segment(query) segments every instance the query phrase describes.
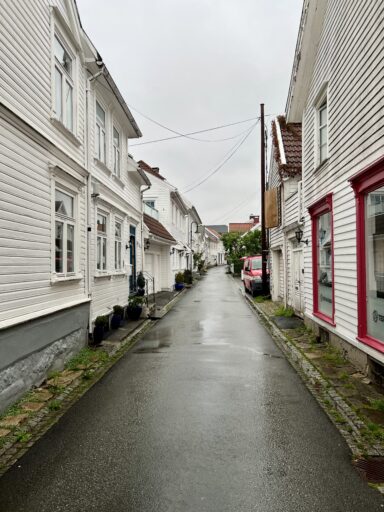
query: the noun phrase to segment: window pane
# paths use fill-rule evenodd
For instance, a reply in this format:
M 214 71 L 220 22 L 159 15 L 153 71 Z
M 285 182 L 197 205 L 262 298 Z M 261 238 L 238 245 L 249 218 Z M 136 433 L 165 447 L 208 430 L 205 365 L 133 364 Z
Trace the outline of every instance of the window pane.
M 319 133 L 319 138 L 320 146 L 327 144 L 328 133 L 327 132 L 327 126 L 322 127 L 324 128 L 320 128 Z
M 326 105 L 322 107 L 321 107 L 319 111 L 320 122 L 320 126 L 323 126 L 327 124 L 327 107 Z
M 105 127 L 105 112 L 102 108 L 98 102 L 96 102 L 96 118 L 98 123 L 103 127 Z
M 369 335 L 384 342 L 384 186 L 372 192 L 367 195 L 366 200 L 365 228 L 366 234 L 366 265 L 367 309 L 367 331 Z
M 62 121 L 62 75 L 60 71 L 55 67 L 55 105 L 56 117 Z
M 318 299 L 318 311 L 331 318 L 333 315 L 333 304 L 332 289 L 333 285 L 332 280 L 332 249 L 331 222 L 331 213 L 328 212 L 318 217 L 317 222 L 317 261 Z
M 73 90 L 72 86 L 68 83 L 66 83 L 66 127 L 72 131 L 73 131 Z
M 107 217 L 103 215 L 99 214 L 97 216 L 97 232 L 106 234 L 107 230 Z
M 54 49 L 55 57 L 57 60 L 65 70 L 71 77 L 72 73 L 72 60 L 70 56 L 56 36 L 55 37 L 55 45 Z
M 104 270 L 106 269 L 107 257 L 107 240 L 106 238 L 102 238 L 102 269 Z
M 104 163 L 106 163 L 106 142 L 105 133 L 102 129 L 101 132 L 100 145 L 101 143 L 100 160 Z
M 97 269 L 100 270 L 101 270 L 101 238 L 99 237 L 97 237 Z
M 55 211 L 57 214 L 72 218 L 74 217 L 74 198 L 71 196 L 62 192 L 62 191 L 55 189 Z
M 320 149 L 320 163 L 321 163 L 326 160 L 328 156 L 328 151 L 326 143 L 325 145 L 321 146 Z
M 74 226 L 69 224 L 67 226 L 67 272 L 74 272 Z
M 58 274 L 63 272 L 63 223 L 55 221 L 55 270 Z
M 113 129 L 113 142 L 115 146 L 119 148 L 119 135 L 118 131 L 114 128 Z
M 117 238 L 121 238 L 121 223 L 117 222 L 115 224 L 115 237 Z

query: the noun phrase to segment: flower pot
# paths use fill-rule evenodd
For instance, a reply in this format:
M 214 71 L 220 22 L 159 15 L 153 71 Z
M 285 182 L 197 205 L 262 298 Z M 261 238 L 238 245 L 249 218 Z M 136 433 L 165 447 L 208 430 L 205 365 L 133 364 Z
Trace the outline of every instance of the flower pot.
M 99 345 L 102 341 L 104 338 L 104 327 L 100 325 L 94 327 L 92 336 L 93 344 L 94 345 Z
M 111 320 L 111 328 L 116 330 L 117 329 L 120 327 L 122 319 L 122 317 L 121 315 L 113 314 Z
M 127 317 L 132 320 L 136 321 L 140 318 L 142 311 L 142 306 L 128 306 L 127 309 Z
M 176 291 L 180 291 L 183 290 L 184 286 L 184 283 L 175 283 L 175 289 Z

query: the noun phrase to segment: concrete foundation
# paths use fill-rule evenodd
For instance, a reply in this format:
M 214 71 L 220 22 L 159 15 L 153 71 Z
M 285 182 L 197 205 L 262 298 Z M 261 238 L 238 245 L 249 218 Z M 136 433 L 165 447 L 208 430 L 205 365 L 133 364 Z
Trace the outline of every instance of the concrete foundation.
M 0 332 L 0 412 L 16 401 L 33 386 L 40 385 L 50 372 L 62 369 L 67 361 L 86 345 L 88 332 L 89 304 L 82 305 L 22 324 Z

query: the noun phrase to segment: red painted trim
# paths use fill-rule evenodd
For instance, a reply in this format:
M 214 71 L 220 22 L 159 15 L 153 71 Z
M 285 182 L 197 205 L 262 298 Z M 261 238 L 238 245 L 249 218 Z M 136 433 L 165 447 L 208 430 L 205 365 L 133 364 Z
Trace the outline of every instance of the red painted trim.
M 334 267 L 334 240 L 333 217 L 333 194 L 330 193 L 307 208 L 311 217 L 312 225 L 312 265 L 313 299 L 313 315 L 335 327 L 335 290 Z M 332 252 L 332 318 L 319 311 L 318 306 L 318 277 L 317 272 L 318 262 L 317 239 L 317 225 L 319 216 L 330 211 L 331 216 L 331 230 Z
M 379 351 L 384 353 L 384 342 L 376 339 L 367 334 L 367 303 L 366 276 L 365 215 L 365 198 L 368 193 L 384 184 L 384 156 L 383 156 L 358 173 L 349 180 L 354 191 L 356 199 L 356 235 L 357 257 L 357 291 L 358 295 L 357 299 L 358 309 L 358 335 L 357 339 L 363 343 Z

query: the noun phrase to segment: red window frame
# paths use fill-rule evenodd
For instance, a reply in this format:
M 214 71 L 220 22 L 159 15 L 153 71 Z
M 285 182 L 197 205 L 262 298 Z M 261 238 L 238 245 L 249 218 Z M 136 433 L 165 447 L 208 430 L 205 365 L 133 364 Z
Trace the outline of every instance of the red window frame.
M 334 239 L 333 216 L 333 194 L 330 193 L 309 207 L 308 210 L 311 217 L 312 229 L 312 270 L 313 292 L 313 315 L 327 323 L 335 327 L 335 291 L 334 268 Z M 331 272 L 332 276 L 332 317 L 329 316 L 319 311 L 318 302 L 318 261 L 317 238 L 317 222 L 319 217 L 326 213 L 331 213 L 331 232 L 332 254 L 332 268 Z
M 366 277 L 365 226 L 365 199 L 366 195 L 384 184 L 384 157 L 381 157 L 358 173 L 349 180 L 354 191 L 356 204 L 356 233 L 357 255 L 357 282 L 358 304 L 358 334 L 357 339 L 363 343 L 375 349 L 380 352 L 384 353 L 384 342 L 370 336 L 367 332 L 367 302 Z

